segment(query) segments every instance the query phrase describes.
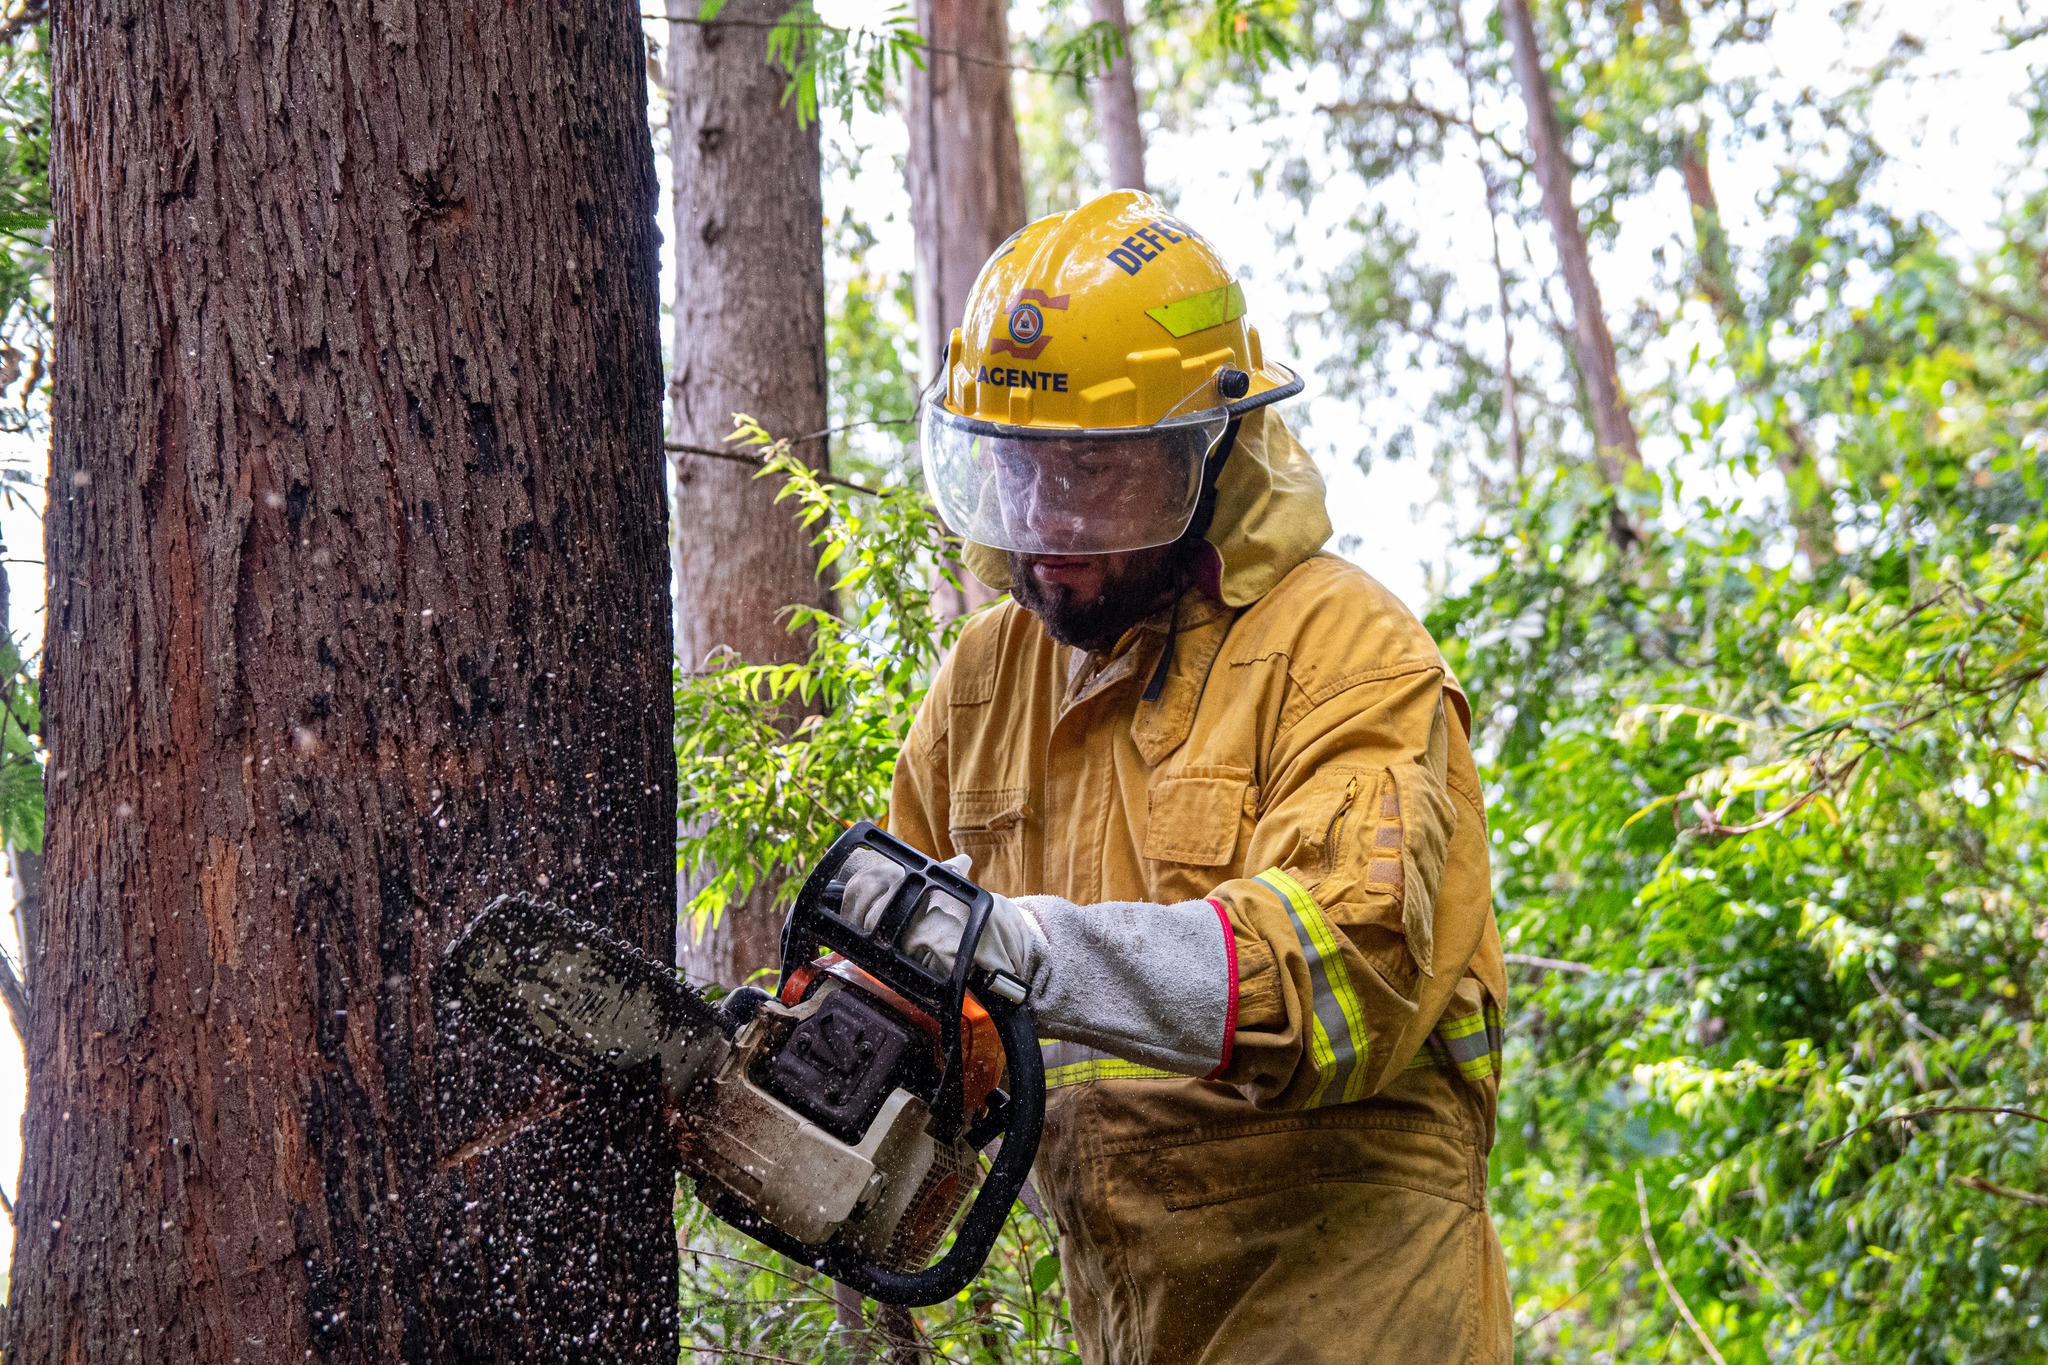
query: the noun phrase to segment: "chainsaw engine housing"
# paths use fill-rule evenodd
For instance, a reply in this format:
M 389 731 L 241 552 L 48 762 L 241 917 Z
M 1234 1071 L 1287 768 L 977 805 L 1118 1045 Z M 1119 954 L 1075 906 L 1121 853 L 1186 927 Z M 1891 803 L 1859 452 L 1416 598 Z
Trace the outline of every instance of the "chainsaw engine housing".
M 902 1274 L 920 1270 L 930 1258 L 980 1181 L 980 1163 L 962 1135 L 947 1140 L 933 1132 L 930 1098 L 938 1076 L 927 1034 L 873 995 L 829 976 L 795 1007 L 765 999 L 734 1037 L 732 1049 L 691 1106 L 692 1141 L 687 1156 L 702 1198 L 722 1216 L 744 1209 L 806 1245 L 827 1244 Z

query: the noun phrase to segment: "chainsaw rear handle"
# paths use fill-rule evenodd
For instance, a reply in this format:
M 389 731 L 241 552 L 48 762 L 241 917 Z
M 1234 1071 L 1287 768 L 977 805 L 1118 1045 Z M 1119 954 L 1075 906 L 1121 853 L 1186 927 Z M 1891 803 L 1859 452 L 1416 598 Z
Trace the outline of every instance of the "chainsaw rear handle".
M 1044 1110 L 1044 1075 L 1032 1010 L 996 997 L 981 997 L 999 1032 L 1007 1055 L 1011 1098 L 1001 1148 L 969 1211 L 957 1229 L 952 1247 L 935 1264 L 914 1273 L 895 1272 L 863 1260 L 840 1247 L 804 1244 L 746 1210 L 714 1205 L 714 1210 L 726 1222 L 796 1261 L 814 1266 L 836 1280 L 879 1302 L 910 1307 L 928 1306 L 948 1300 L 965 1289 L 982 1269 L 1030 1172 L 1042 1133 Z
M 990 892 L 864 820 L 837 839 L 805 881 L 783 931 L 782 982 L 829 948 L 930 1013 L 941 1024 L 942 1072 L 933 1110 L 933 1127 L 949 1139 L 969 1129 L 977 1147 L 1001 1134 L 1002 1148 L 946 1254 L 931 1267 L 907 1274 L 867 1263 L 839 1249 L 802 1243 L 743 1210 L 720 1216 L 793 1259 L 820 1267 L 834 1278 L 883 1303 L 917 1307 L 942 1302 L 964 1289 L 982 1268 L 1028 1176 L 1042 1135 L 1045 1089 L 1035 1018 L 1028 1005 L 997 989 L 995 976 L 974 964 L 974 953 L 994 905 Z M 970 990 L 995 1025 L 1005 1051 L 1007 1095 L 979 1125 L 964 1110 L 964 1073 L 960 1032 L 963 1007 Z M 839 898 L 830 893 L 850 855 L 865 848 L 904 868 L 904 878 L 872 933 L 838 916 Z M 896 945 L 905 927 L 941 890 L 968 907 L 968 918 L 951 975 L 942 978 L 905 955 Z

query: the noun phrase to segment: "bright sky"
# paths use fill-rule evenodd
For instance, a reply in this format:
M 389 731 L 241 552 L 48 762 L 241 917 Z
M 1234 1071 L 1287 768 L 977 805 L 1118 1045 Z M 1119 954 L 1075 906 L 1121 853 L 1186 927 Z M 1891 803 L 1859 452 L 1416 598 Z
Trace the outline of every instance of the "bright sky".
M 1279 111 L 1254 127 L 1243 100 L 1228 97 L 1205 105 L 1195 126 L 1152 137 L 1147 171 L 1159 189 L 1240 268 L 1252 314 L 1274 354 L 1294 319 L 1295 367 L 1310 378 L 1309 393 L 1292 411 L 1330 480 L 1332 518 L 1348 553 L 1420 610 L 1428 597 L 1431 568 L 1443 572 L 1453 529 L 1471 510 L 1442 505 L 1433 476 L 1419 461 L 1374 461 L 1367 475 L 1352 460 L 1366 438 L 1358 411 L 1324 395 L 1315 376 L 1330 347 L 1316 327 L 1313 296 L 1303 288 L 1340 265 L 1348 252 L 1342 228 L 1354 210 L 1379 196 L 1412 220 L 1432 225 L 1432 238 L 1472 291 L 1491 294 L 1490 248 L 1470 166 L 1453 163 L 1422 183 L 1367 186 L 1344 174 L 1326 147 L 1315 107 L 1334 88 L 1331 72 L 1277 72 L 1266 83 Z M 1878 0 L 1864 29 L 1847 36 L 1830 16 L 1834 0 L 1793 0 L 1763 50 L 1742 57 L 1766 75 L 1825 85 L 1844 82 L 1882 55 L 1902 28 L 1928 44 L 1917 66 L 1925 74 L 1881 107 L 1877 125 L 1895 159 L 1884 189 L 1898 207 L 1920 210 L 1934 205 L 1965 242 L 1984 243 L 2015 169 L 2024 120 L 2011 103 L 2025 82 L 2023 55 L 1997 50 L 1996 22 L 2016 17 L 2019 0 Z M 881 239 L 869 267 L 907 273 L 912 263 L 906 196 L 896 167 L 906 141 L 899 119 L 861 112 L 850 127 L 827 127 L 841 147 L 862 146 L 855 172 L 834 176 L 825 201 L 835 219 L 852 203 Z M 1650 254 L 1663 242 L 1691 238 L 1683 192 L 1674 180 L 1655 205 L 1639 207 L 1594 266 L 1612 314 L 1655 287 Z M 42 630 L 42 580 L 39 520 L 26 509 L 0 509 L 17 633 L 39 643 Z M 1275 138 L 1322 170 L 1324 191 L 1308 218 L 1276 191 L 1257 193 L 1245 171 Z M 0 1029 L 0 1177 L 15 1190 L 24 1081 L 20 1051 L 11 1030 Z M 1766 158 L 1718 162 L 1717 184 L 1735 241 L 1762 228 L 1748 208 L 1773 171 Z M 872 0 L 824 0 L 818 8 L 834 23 L 860 22 L 887 7 Z M 1285 279 L 1273 266 L 1290 258 L 1276 243 L 1287 225 L 1304 251 L 1304 276 Z M 18 439 L 0 443 L 0 458 L 41 470 L 42 450 Z M 19 961 L 9 906 L 12 885 L 0 878 L 0 943 Z M 11 1249 L 11 1228 L 0 1225 L 0 1258 Z M 665 196 L 660 225 L 670 232 L 670 208 Z M 649 33 L 665 41 L 664 24 L 654 21 Z M 1939 31 L 1923 30 L 1937 12 Z

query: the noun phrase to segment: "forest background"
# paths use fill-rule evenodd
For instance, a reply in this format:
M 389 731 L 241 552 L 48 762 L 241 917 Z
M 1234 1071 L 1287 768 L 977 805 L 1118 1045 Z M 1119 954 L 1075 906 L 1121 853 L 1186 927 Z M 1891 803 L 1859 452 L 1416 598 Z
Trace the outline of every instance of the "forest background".
M 1312 376 L 1302 432 L 1330 477 L 1338 543 L 1423 613 L 1478 706 L 1500 915 L 1517 989 L 1493 1197 L 1514 1276 L 1519 1352 L 1525 1360 L 2017 1360 L 2048 1357 L 2048 1077 L 2043 710 L 2048 600 L 2048 17 L 2027 0 L 1941 5 L 1584 0 L 1530 6 L 1359 0 L 1322 6 L 1133 7 L 1130 46 L 1149 183 L 1237 262 L 1268 344 Z M 902 434 L 921 371 L 908 64 L 891 65 L 887 10 L 819 7 L 819 26 L 872 33 L 772 78 L 819 92 L 829 484 L 782 460 L 833 589 L 804 602 L 805 643 L 767 670 L 678 661 L 687 923 L 731 904 L 760 910 L 831 825 L 792 808 L 874 813 L 887 761 L 954 609 Z M 8 20 L 0 93 L 8 466 L 0 475 L 15 640 L 0 766 L 0 831 L 30 876 L 42 819 L 33 691 L 48 299 L 42 254 L 48 31 L 33 7 Z M 1112 160 L 1092 105 L 1107 47 L 1078 6 L 1015 5 L 1009 71 L 1026 213 L 1059 209 L 1112 182 Z M 686 1208 L 686 1350 L 809 1359 L 869 1353 L 850 1310 L 788 1265 L 755 1266 Z M 989 1286 L 956 1307 L 880 1326 L 961 1359 L 1063 1359 L 1057 1261 L 1037 1220 L 1022 1215 Z M 1530 11 L 1570 178 L 1546 188 L 1511 19 Z M 666 73 L 683 26 L 647 20 L 659 167 L 673 165 Z M 672 318 L 700 287 L 669 232 L 662 293 Z M 1571 278 L 1566 220 L 1577 225 L 1598 295 Z M 763 440 L 811 435 L 756 409 Z M 0 1121 L 0 1169 L 16 1155 L 12 1100 Z M 1612 338 L 1611 360 L 1586 332 L 1590 302 Z

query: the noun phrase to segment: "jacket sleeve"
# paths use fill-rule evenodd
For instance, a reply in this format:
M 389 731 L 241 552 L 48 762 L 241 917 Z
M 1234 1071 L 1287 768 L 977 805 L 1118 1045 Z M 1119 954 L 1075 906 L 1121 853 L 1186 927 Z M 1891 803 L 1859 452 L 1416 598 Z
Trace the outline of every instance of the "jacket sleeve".
M 1414 1059 L 1453 996 L 1489 920 L 1484 890 L 1469 895 L 1472 869 L 1461 869 L 1462 903 L 1440 914 L 1440 897 L 1460 820 L 1482 821 L 1474 799 L 1451 790 L 1448 771 L 1450 718 L 1444 672 L 1428 668 L 1394 677 L 1359 682 L 1315 703 L 1279 733 L 1265 774 L 1245 867 L 1263 871 L 1220 884 L 1211 895 L 1229 919 L 1238 955 L 1237 1011 L 1231 1049 L 1219 1076 L 1264 1106 L 1298 1108 L 1353 1101 L 1382 1091 Z M 1485 845 L 1466 837 L 1463 858 L 1477 861 L 1483 888 Z

